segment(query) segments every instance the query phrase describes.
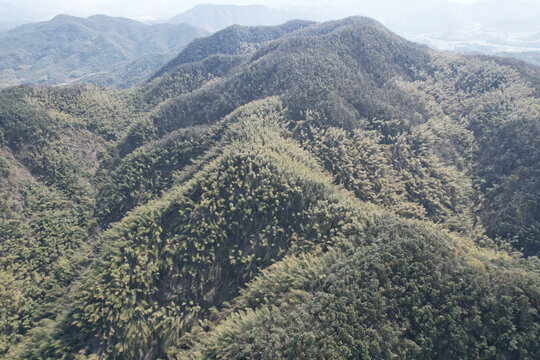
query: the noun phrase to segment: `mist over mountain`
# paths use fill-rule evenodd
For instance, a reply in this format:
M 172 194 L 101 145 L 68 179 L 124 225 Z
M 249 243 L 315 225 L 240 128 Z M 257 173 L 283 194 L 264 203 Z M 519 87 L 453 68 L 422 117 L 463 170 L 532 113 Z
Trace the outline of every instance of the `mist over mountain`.
M 222 29 L 233 24 L 244 25 L 276 25 L 289 20 L 298 19 L 321 21 L 347 16 L 354 14 L 370 16 L 380 20 L 391 29 L 407 39 L 426 44 L 435 49 L 456 52 L 498 54 L 520 58 L 538 64 L 537 60 L 540 53 L 540 3 L 532 1 L 507 1 L 481 0 L 471 4 L 426 0 L 409 1 L 401 6 L 394 6 L 392 1 L 359 1 L 342 8 L 339 3 L 335 6 L 319 6 L 315 5 L 310 8 L 287 8 L 275 9 L 258 5 L 244 6 L 209 4 L 199 5 L 170 19 L 172 23 L 188 23 L 213 31 Z
M 252 26 L 277 25 L 293 19 L 314 21 L 328 20 L 357 13 L 377 18 L 392 30 L 410 40 L 425 44 L 435 49 L 461 53 L 486 54 L 515 57 L 536 65 L 540 65 L 540 5 L 533 1 L 505 1 L 483 0 L 468 4 L 439 1 L 416 0 L 407 2 L 407 6 L 393 6 L 391 1 L 360 1 L 346 7 L 338 2 L 333 6 L 315 5 L 308 8 L 286 6 L 278 9 L 257 5 L 246 6 L 210 4 L 198 5 L 171 18 L 161 20 L 175 24 L 157 24 L 151 13 L 142 13 L 136 18 L 145 19 L 154 25 L 145 25 L 121 18 L 92 16 L 87 19 L 83 18 L 61 16 L 48 21 L 33 24 L 7 32 L 0 33 L 0 87 L 23 83 L 38 84 L 55 84 L 88 82 L 101 85 L 125 87 L 139 84 L 170 59 L 184 46 L 195 38 L 234 24 Z M 39 19 L 49 10 L 35 6 L 33 10 L 23 3 L 1 2 L 0 7 L 0 29 Z M 161 6 L 157 1 L 154 11 Z M 116 13 L 122 7 L 114 6 Z
M 259 5 L 251 5 L 243 6 L 210 4 L 201 4 L 173 17 L 168 22 L 177 24 L 186 23 L 201 27 L 213 32 L 214 31 L 220 30 L 232 25 L 255 26 L 261 26 L 278 25 L 290 20 L 313 18 L 310 14 L 298 11 L 274 9 Z
M 436 49 L 460 52 L 466 52 L 490 54 L 503 53 L 510 56 L 523 52 L 533 52 L 540 53 L 540 3 L 535 1 L 515 1 L 482 0 L 469 4 L 434 3 L 430 5 L 426 4 L 423 11 L 413 11 L 394 17 L 389 17 L 385 23 L 401 35 L 411 40 L 426 44 Z
M 195 38 L 208 34 L 205 30 L 186 24 L 174 25 L 170 24 L 147 25 L 128 19 L 98 15 L 87 18 L 81 18 L 65 15 L 59 15 L 49 21 L 27 24 L 0 34 L 0 87 L 24 83 L 39 84 L 54 84 L 87 82 L 102 85 L 108 85 L 124 87 L 142 82 L 151 73 L 157 69 Z
M 354 17 L 322 23 L 295 21 L 272 27 L 233 26 L 192 42 L 140 86 L 124 90 L 84 84 L 65 86 L 17 86 L 0 90 L 0 354 L 7 359 L 454 359 L 458 358 L 537 359 L 540 355 L 540 260 L 540 158 L 540 69 L 517 60 L 497 57 L 443 54 L 403 39 L 373 19 Z M 66 26 L 79 29 L 79 20 Z
M 36 20 L 36 15 L 26 10 L 21 8 L 14 4 L 5 2 L 0 2 L 0 32 L 8 30 L 15 27 L 23 24 L 32 22 Z

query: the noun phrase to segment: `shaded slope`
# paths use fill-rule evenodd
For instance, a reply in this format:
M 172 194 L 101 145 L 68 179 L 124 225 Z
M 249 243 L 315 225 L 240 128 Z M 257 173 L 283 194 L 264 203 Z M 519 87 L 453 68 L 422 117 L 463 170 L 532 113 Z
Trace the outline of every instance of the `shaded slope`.
M 534 234 L 536 185 L 538 111 L 537 78 L 528 79 L 518 63 L 505 64 L 496 59 L 455 57 L 433 53 L 397 37 L 372 20 L 353 17 L 342 21 L 304 26 L 250 50 L 238 42 L 224 54 L 218 46 L 168 69 L 143 87 L 127 91 L 100 91 L 93 87 L 38 88 L 20 87 L 1 92 L 0 118 L 7 160 L 21 165 L 48 190 L 89 211 L 76 210 L 88 233 L 76 254 L 88 256 L 92 266 L 79 268 L 59 295 L 26 311 L 25 318 L 39 319 L 19 331 L 8 330 L 10 338 L 3 345 L 8 358 L 249 358 L 253 353 L 261 357 L 410 358 L 538 357 L 538 259 L 509 253 L 513 234 L 498 239 L 490 224 L 507 224 L 526 235 L 512 245 L 532 256 L 539 237 Z M 10 327 L 12 311 L 28 298 L 18 290 L 22 283 L 11 270 L 3 272 L 6 311 L 0 315 Z M 77 152 L 86 147 L 100 149 L 86 161 Z M 55 160 L 40 167 L 39 149 Z M 79 184 L 86 185 L 92 196 L 82 198 Z M 255 33 L 269 31 L 270 38 L 281 29 L 258 28 Z M 58 251 L 63 259 L 70 259 L 61 241 Z M 81 167 L 66 167 L 79 155 Z M 52 230 L 50 240 L 65 239 Z M 179 57 L 191 58 L 189 49 Z
M 476 222 L 472 204 L 483 202 L 482 207 L 487 210 L 496 204 L 493 196 L 481 201 L 473 193 L 470 185 L 481 186 L 475 179 L 497 178 L 498 183 L 512 171 L 507 167 L 504 174 L 493 170 L 490 159 L 481 154 L 487 146 L 497 146 L 496 134 L 508 118 L 523 117 L 522 126 L 529 126 L 527 144 L 533 144 L 538 125 L 537 75 L 518 64 L 484 57 L 464 58 L 438 55 L 399 38 L 371 19 L 351 18 L 343 21 L 312 25 L 263 46 L 244 57 L 242 65 L 191 93 L 185 94 L 164 104 L 152 118 L 158 138 L 177 128 L 212 123 L 246 102 L 266 96 L 281 95 L 291 120 L 320 128 L 331 126 L 350 132 L 356 129 L 374 130 L 379 145 L 389 145 L 381 152 L 393 154 L 387 160 L 402 179 L 396 181 L 407 185 L 405 190 L 384 190 L 401 194 L 407 192 L 406 201 L 422 205 L 418 210 L 411 209 L 409 216 L 427 216 L 436 222 L 445 221 L 454 229 L 466 229 Z M 537 242 L 538 233 L 518 234 L 520 225 L 514 224 L 514 230 L 488 230 L 491 236 L 518 237 L 517 247 L 531 254 L 537 253 L 534 246 L 528 250 L 530 241 Z M 513 202 L 526 216 L 517 223 L 536 223 L 534 203 L 528 208 L 517 199 Z M 534 175 L 527 173 L 516 186 L 527 188 L 535 195 Z M 501 210 L 495 222 L 513 222 L 513 211 Z M 360 191 L 360 198 L 369 198 L 352 181 L 342 180 L 351 190 Z M 487 211 L 481 210 L 478 215 L 489 229 Z M 396 209 L 392 194 L 385 202 Z M 178 58 L 190 58 L 190 48 Z M 500 105 L 506 101 L 514 104 L 506 109 Z M 406 160 L 419 157 L 424 159 L 413 163 Z M 514 157 L 526 153 L 516 148 Z M 434 194 L 440 200 L 430 204 Z M 440 194 L 429 193 L 435 186 Z M 538 163 L 533 157 L 528 164 Z M 511 191 L 508 186 L 505 194 L 510 195 Z M 485 187 L 476 189 L 483 194 Z M 305 134 L 310 129 L 299 129 Z M 309 136 L 302 141 L 314 140 Z M 435 172 L 426 168 L 438 168 Z
M 95 217 L 96 184 L 93 180 L 99 159 L 112 141 L 121 134 L 129 111 L 118 92 L 99 90 L 93 86 L 82 86 L 67 88 L 34 88 L 22 86 L 0 91 L 0 140 L 2 144 L 0 152 L 1 183 L 0 190 L 0 275 L 2 279 L 2 310 L 0 314 L 0 357 L 18 357 L 18 347 L 25 336 L 46 333 L 52 328 L 55 318 L 65 309 L 68 290 L 92 260 L 91 242 L 99 232 Z
M 77 204 L 61 191 L 48 186 L 34 178 L 23 165 L 16 160 L 9 149 L 3 148 L 0 151 L 0 171 L 1 175 L 0 188 L 0 295 L 0 357 L 4 356 L 11 346 L 18 343 L 27 333 L 40 324 L 49 324 L 65 305 L 65 289 L 77 278 L 84 265 L 88 263 L 88 250 L 84 245 L 89 236 L 89 225 L 93 214 L 88 204 Z
M 356 121 L 350 117 L 370 116 L 399 117 L 405 109 L 400 106 L 391 107 L 398 99 L 390 99 L 390 95 L 407 97 L 406 93 L 401 92 L 390 82 L 397 76 L 410 76 L 426 67 L 430 60 L 429 54 L 423 49 L 388 32 L 379 24 L 371 20 L 362 18 L 352 18 L 347 20 L 314 25 L 277 41 L 265 45 L 251 56 L 241 70 L 207 88 L 170 102 L 169 106 L 163 108 L 154 121 L 160 135 L 180 127 L 195 123 L 209 123 L 225 115 L 241 104 L 264 96 L 284 95 L 286 103 L 297 116 L 308 108 L 319 111 L 334 121 Z M 191 49 L 186 49 L 177 59 L 191 56 Z M 392 87 L 385 92 L 380 89 L 384 86 Z M 349 115 L 349 119 L 337 119 L 344 115 Z M 339 110 L 343 112 L 338 114 L 326 113 Z M 218 33 L 207 40 L 218 38 Z
M 306 27 L 314 23 L 313 22 L 296 20 L 288 22 L 282 25 L 273 27 L 266 27 L 260 26 L 254 27 L 232 26 L 208 37 L 199 39 L 191 43 L 177 56 L 165 65 L 154 74 L 154 78 L 164 74 L 176 71 L 178 67 L 184 64 L 203 60 L 211 55 L 240 55 L 252 52 L 266 42 L 278 39 L 294 32 L 299 29 Z
M 361 231 L 359 225 L 351 223 L 356 217 L 348 206 L 344 206 L 319 178 L 324 178 L 305 166 L 314 162 L 293 143 L 281 140 L 272 130 L 280 130 L 273 114 L 276 103 L 250 104 L 233 127 L 241 131 L 242 139 L 236 138 L 226 150 L 184 185 L 164 195 L 160 201 L 151 203 L 133 212 L 104 235 L 102 257 L 95 265 L 93 274 L 87 281 L 66 321 L 67 328 L 63 332 L 70 345 L 110 356 L 132 357 L 144 354 L 155 357 L 165 354 L 172 338 L 186 333 L 198 317 L 205 317 L 210 309 L 234 298 L 241 286 L 261 269 L 287 254 L 304 252 L 314 248 L 324 249 L 327 243 L 344 234 Z M 108 301 L 117 296 L 118 303 Z M 177 317 L 178 312 L 184 314 L 181 319 Z M 92 334 L 102 334 L 98 339 Z M 48 355 L 60 356 L 61 352 Z
M 460 251 L 449 239 L 418 224 L 412 225 L 382 216 L 375 225 L 366 229 L 366 239 L 355 239 L 324 256 L 291 257 L 274 265 L 253 281 L 235 301 L 234 314 L 228 310 L 217 316 L 217 324 L 205 325 L 181 343 L 180 349 L 194 344 L 194 349 L 177 353 L 178 359 L 242 359 L 247 358 L 344 359 L 395 358 L 410 359 L 459 358 L 536 358 L 538 354 L 538 276 L 516 268 L 516 260 L 500 258 L 495 266 L 479 262 Z

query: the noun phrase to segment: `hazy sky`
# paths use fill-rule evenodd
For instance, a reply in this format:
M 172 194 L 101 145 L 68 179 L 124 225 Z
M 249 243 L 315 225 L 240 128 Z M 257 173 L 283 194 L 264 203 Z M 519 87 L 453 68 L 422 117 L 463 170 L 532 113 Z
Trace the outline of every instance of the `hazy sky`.
M 361 13 L 363 8 L 380 6 L 401 7 L 414 7 L 427 2 L 450 2 L 473 3 L 479 0 L 375 0 L 371 1 L 363 0 L 332 0 L 331 2 L 322 0 L 209 0 L 205 1 L 197 0 L 71 0 L 0 0 L 0 11 L 2 3 L 8 3 L 44 19 L 60 13 L 65 13 L 78 16 L 87 16 L 95 14 L 102 14 L 131 17 L 146 16 L 151 16 L 159 18 L 167 18 L 201 3 L 234 4 L 240 5 L 259 4 L 274 8 L 285 7 L 311 7 L 315 6 L 332 8 L 337 13 L 350 11 Z
M 344 18 L 350 16 L 361 15 L 373 18 L 381 22 L 391 30 L 404 37 L 439 49 L 467 51 L 471 48 L 494 53 L 501 51 L 540 51 L 540 0 L 125 0 L 124 0 L 0 0 L 0 32 L 23 23 L 47 20 L 59 14 L 65 14 L 83 17 L 99 14 L 126 17 L 150 23 L 167 21 L 176 15 L 197 5 L 206 3 L 245 5 L 258 4 L 273 8 L 280 8 L 288 11 L 286 18 L 293 17 L 321 21 Z

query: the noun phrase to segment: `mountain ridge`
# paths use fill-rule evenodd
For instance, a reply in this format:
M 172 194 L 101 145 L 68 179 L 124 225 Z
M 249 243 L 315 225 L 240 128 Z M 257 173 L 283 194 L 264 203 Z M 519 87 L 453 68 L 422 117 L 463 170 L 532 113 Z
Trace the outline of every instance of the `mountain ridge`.
M 146 75 L 161 65 L 171 56 L 196 37 L 206 35 L 207 32 L 189 25 L 171 25 L 167 24 L 147 25 L 129 19 L 99 15 L 83 18 L 66 15 L 59 15 L 48 21 L 24 25 L 0 34 L 0 40 L 4 49 L 0 57 L 0 61 L 4 70 L 0 74 L 3 86 L 25 82 L 48 84 L 56 84 L 64 82 L 77 82 L 80 77 L 86 81 L 102 84 L 126 86 L 143 81 Z M 126 67 L 139 68 L 145 70 L 131 73 Z
M 1 190 L 0 254 L 17 254 L 0 257 L 1 298 L 0 353 L 9 358 L 211 359 L 224 358 L 489 358 L 493 357 L 535 359 L 539 353 L 539 278 L 537 216 L 539 167 L 537 157 L 539 104 L 537 75 L 518 61 L 441 54 L 404 40 L 370 19 L 354 18 L 322 24 L 301 24 L 301 29 L 288 33 L 279 28 L 256 28 L 255 47 L 245 46 L 251 32 L 235 26 L 186 48 L 175 66 L 170 66 L 140 87 L 128 90 L 102 89 L 89 85 L 58 87 L 14 87 L 0 91 L 0 170 L 11 185 Z M 34 177 L 20 182 L 24 169 Z M 220 40 L 230 33 L 229 49 Z

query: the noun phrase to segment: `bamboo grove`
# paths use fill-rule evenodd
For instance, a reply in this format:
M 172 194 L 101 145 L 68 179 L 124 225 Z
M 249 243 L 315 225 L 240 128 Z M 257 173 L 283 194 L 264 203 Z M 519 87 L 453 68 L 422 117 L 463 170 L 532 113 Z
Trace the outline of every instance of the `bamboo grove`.
M 0 357 L 8 359 L 391 359 L 535 359 L 539 357 L 540 242 L 539 205 L 540 74 L 537 68 L 503 58 L 439 54 L 404 40 L 370 19 L 353 18 L 327 23 L 292 22 L 277 27 L 229 28 L 191 43 L 142 86 L 121 90 L 85 85 L 58 87 L 12 87 L 0 91 Z

